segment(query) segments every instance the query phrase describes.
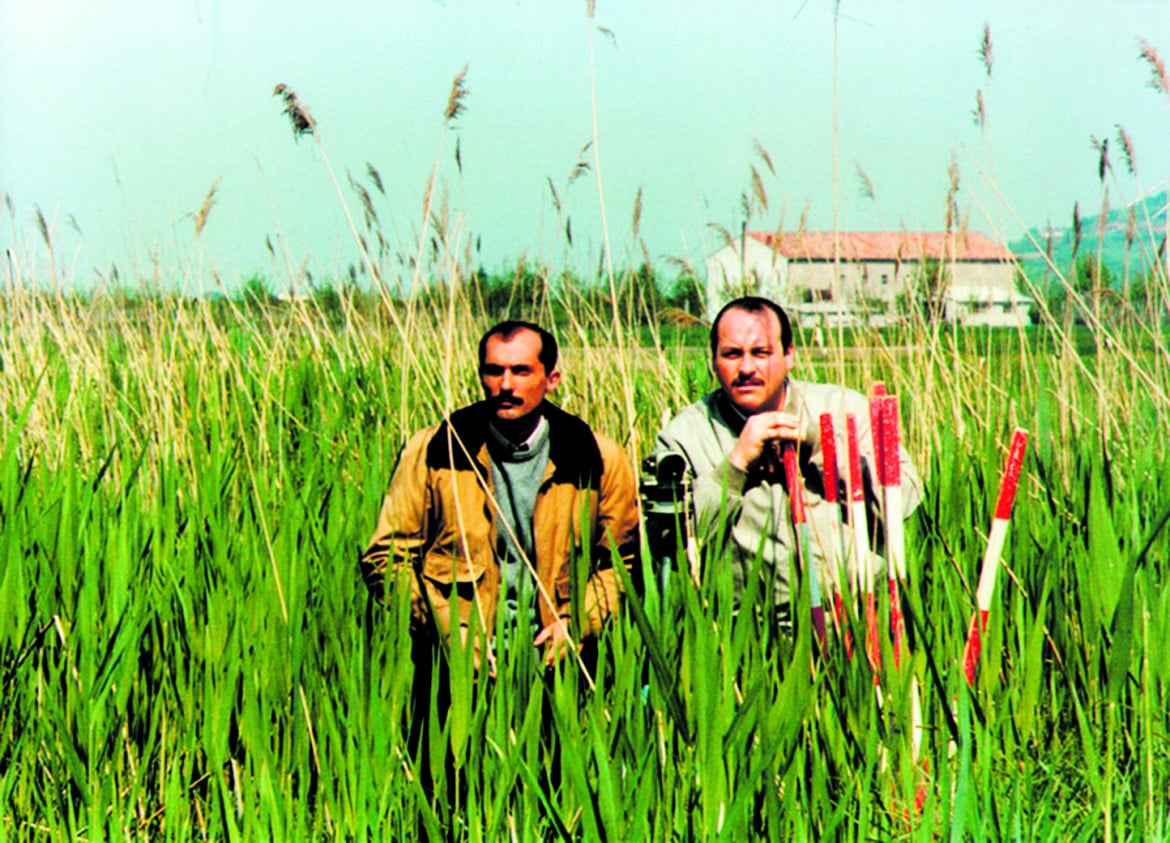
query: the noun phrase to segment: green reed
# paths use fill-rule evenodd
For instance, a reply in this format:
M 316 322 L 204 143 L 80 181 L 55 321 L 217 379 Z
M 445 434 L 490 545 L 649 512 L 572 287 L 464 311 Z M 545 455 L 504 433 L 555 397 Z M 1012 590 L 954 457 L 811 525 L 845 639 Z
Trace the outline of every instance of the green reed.
M 371 607 L 355 567 L 401 445 L 408 432 L 477 395 L 472 342 L 490 318 L 455 289 L 427 308 L 386 300 L 395 313 L 351 311 L 339 326 L 307 304 L 247 311 L 163 296 L 131 308 L 99 293 L 84 300 L 10 288 L 3 298 L 0 487 L 0 668 L 5 705 L 0 713 L 0 836 L 13 839 L 553 839 L 718 839 L 950 837 L 1158 837 L 1166 827 L 1167 762 L 1167 537 L 1157 529 L 1170 500 L 1162 426 L 1168 384 L 1129 364 L 1158 356 L 1138 343 L 1071 355 L 1058 327 L 993 338 L 986 332 L 851 336 L 848 347 L 800 353 L 799 376 L 834 380 L 843 367 L 852 387 L 884 379 L 901 397 L 906 440 L 927 481 L 927 500 L 909 524 L 911 671 L 884 675 L 881 707 L 865 660 L 835 650 L 814 670 L 808 628 L 778 629 L 757 582 L 736 615 L 718 562 L 709 563 L 699 584 L 675 573 L 662 591 L 652 574 L 599 643 L 591 691 L 573 663 L 546 675 L 523 645 L 501 651 L 496 679 L 477 678 L 455 652 L 452 711 L 424 748 L 435 781 L 426 788 L 404 738 L 413 681 L 405 604 Z M 558 329 L 565 347 L 563 404 L 627 444 L 631 461 L 645 454 L 662 415 L 711 388 L 702 344 L 648 344 L 620 351 L 609 330 L 638 336 L 637 309 L 618 302 L 618 329 L 583 302 Z M 968 690 L 958 665 L 1008 432 L 1019 423 L 1033 432 L 977 686 Z M 909 757 L 909 679 L 918 676 L 927 731 L 921 760 Z M 633 391 L 634 419 L 626 418 L 623 373 Z M 924 782 L 927 800 L 921 815 L 910 807 Z

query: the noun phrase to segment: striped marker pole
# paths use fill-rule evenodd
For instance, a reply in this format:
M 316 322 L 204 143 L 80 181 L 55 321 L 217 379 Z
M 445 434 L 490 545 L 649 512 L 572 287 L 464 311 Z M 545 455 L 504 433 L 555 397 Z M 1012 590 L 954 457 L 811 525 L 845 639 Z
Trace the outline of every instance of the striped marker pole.
M 895 668 L 900 666 L 904 648 L 904 623 L 900 595 L 900 584 L 906 581 L 905 548 L 902 493 L 900 473 L 900 441 L 897 397 L 887 395 L 877 399 L 880 436 L 875 440 L 880 443 L 881 451 L 875 453 L 876 460 L 882 467 L 880 473 L 883 482 L 884 514 L 890 606 L 890 622 Z
M 856 416 L 847 413 L 846 422 L 849 474 L 849 513 L 853 536 L 850 570 L 856 579 L 853 583 L 855 593 L 863 595 L 865 620 L 865 650 L 874 675 L 875 684 L 879 684 L 879 672 L 881 663 L 880 644 L 878 637 L 876 603 L 873 591 L 873 574 L 869 549 L 868 526 L 860 457 Z
M 963 669 L 969 686 L 974 686 L 981 645 L 981 633 L 986 630 L 997 574 L 1026 449 L 1028 433 L 1025 429 L 1015 428 L 1001 481 L 998 500 L 981 569 L 977 593 L 977 609 L 971 620 L 963 656 Z
M 788 492 L 798 545 L 799 558 L 809 583 L 811 613 L 814 632 L 822 655 L 826 652 L 826 630 L 819 575 L 816 563 L 811 554 L 811 533 L 806 516 L 797 461 L 797 451 L 794 443 L 785 441 L 782 447 L 782 457 L 785 470 Z
M 844 609 L 842 593 L 840 586 L 843 556 L 840 517 L 837 505 L 839 477 L 835 431 L 831 413 L 823 413 L 819 417 L 823 466 L 824 499 L 832 512 L 832 522 L 828 539 L 828 568 L 835 573 L 833 600 L 834 620 L 843 640 L 847 659 L 852 657 L 852 638 L 848 625 L 848 618 Z

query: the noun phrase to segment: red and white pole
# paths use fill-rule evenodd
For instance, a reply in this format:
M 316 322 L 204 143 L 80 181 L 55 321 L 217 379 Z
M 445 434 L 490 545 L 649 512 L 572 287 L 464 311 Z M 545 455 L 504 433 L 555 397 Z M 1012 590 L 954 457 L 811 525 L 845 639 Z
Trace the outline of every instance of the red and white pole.
M 986 630 L 999 564 L 1006 538 L 1008 525 L 1013 506 L 1026 448 L 1028 432 L 1018 427 L 1013 434 L 1001 482 L 998 500 L 989 535 L 976 595 L 977 609 L 971 620 L 963 656 L 963 670 L 969 686 L 974 685 L 981 645 L 981 633 Z

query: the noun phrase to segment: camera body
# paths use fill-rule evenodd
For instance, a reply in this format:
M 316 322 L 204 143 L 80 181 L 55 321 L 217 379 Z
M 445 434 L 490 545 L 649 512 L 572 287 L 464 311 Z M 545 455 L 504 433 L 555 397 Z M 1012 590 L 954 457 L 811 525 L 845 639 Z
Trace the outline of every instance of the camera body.
M 658 560 L 668 560 L 677 556 L 680 547 L 686 547 L 688 512 L 690 501 L 690 481 L 687 462 L 680 453 L 650 454 L 643 460 L 639 489 L 642 502 L 644 529 L 648 547 L 653 557 Z

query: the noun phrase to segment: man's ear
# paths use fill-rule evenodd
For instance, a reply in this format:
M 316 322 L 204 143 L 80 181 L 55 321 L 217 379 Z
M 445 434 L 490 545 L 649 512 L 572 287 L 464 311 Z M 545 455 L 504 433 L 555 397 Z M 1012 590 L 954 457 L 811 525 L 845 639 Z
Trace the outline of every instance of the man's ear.
M 554 369 L 546 378 L 546 394 L 555 391 L 561 380 L 561 374 L 559 370 Z

